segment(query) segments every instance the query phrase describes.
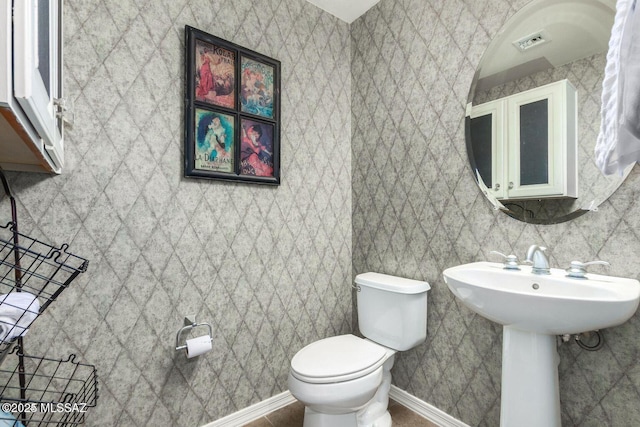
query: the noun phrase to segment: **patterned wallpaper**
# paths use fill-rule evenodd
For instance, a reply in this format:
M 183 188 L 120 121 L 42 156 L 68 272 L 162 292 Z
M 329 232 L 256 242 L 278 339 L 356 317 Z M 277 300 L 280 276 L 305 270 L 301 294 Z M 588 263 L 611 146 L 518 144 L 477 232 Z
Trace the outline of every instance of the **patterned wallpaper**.
M 352 228 L 351 223 L 351 97 L 349 26 L 302 0 L 226 0 L 206 1 L 70 0 L 65 2 L 65 83 L 67 96 L 75 100 L 75 126 L 67 131 L 65 171 L 59 176 L 19 173 L 8 174 L 17 198 L 20 226 L 25 233 L 53 243 L 69 242 L 72 251 L 91 260 L 89 268 L 34 325 L 25 341 L 28 353 L 59 358 L 75 352 L 83 362 L 97 365 L 100 383 L 98 407 L 88 414 L 86 426 L 115 426 L 192 427 L 205 424 L 286 390 L 289 360 L 303 345 L 323 337 L 351 331 Z M 182 178 L 184 25 L 187 24 L 282 61 L 282 185 L 277 188 Z M 192 361 L 174 350 L 176 334 L 186 315 L 196 313 L 200 322 L 211 322 L 214 332 L 213 351 Z M 0 208 L 9 216 L 5 201 Z
M 72 0 L 65 3 L 65 83 L 68 96 L 75 100 L 76 124 L 67 134 L 67 168 L 62 176 L 10 173 L 9 178 L 17 197 L 22 232 L 53 242 L 69 242 L 74 252 L 91 259 L 90 267 L 33 326 L 26 341 L 30 353 L 59 358 L 71 352 L 99 369 L 101 397 L 86 426 L 192 426 L 204 424 L 285 390 L 289 358 L 308 341 L 352 330 L 350 283 L 354 274 L 369 270 L 428 280 L 431 284 L 427 343 L 400 355 L 393 372 L 396 385 L 473 426 L 496 427 L 499 417 L 501 329 L 457 304 L 440 275 L 447 266 L 486 258 L 491 249 L 522 254 L 531 242 L 549 246 L 553 266 L 565 266 L 573 259 L 611 261 L 610 275 L 639 277 L 640 236 L 640 174 L 636 168 L 621 188 L 599 210 L 571 222 L 550 226 L 527 225 L 492 211 L 475 186 L 467 166 L 462 119 L 469 85 L 487 42 L 525 0 L 450 1 L 384 0 L 350 27 L 301 0 L 122 1 Z M 182 179 L 182 104 L 183 30 L 185 23 L 283 61 L 282 186 L 276 188 Z M 560 345 L 560 372 L 563 425 L 632 426 L 640 424 L 640 315 L 624 325 L 604 331 L 604 349 L 587 353 L 573 344 Z M 172 349 L 183 315 L 194 313 L 214 326 L 214 352 L 190 362 Z
M 503 23 L 525 4 L 525 0 L 402 1 L 384 0 L 351 25 L 352 50 L 353 274 L 371 270 L 430 281 L 427 343 L 400 355 L 392 372 L 394 384 L 472 426 L 496 427 L 499 423 L 501 359 L 501 328 L 474 314 L 456 301 L 442 280 L 442 271 L 451 265 L 487 259 L 490 249 L 523 256 L 530 243 L 548 246 L 553 267 L 566 267 L 572 259 L 586 260 L 601 259 L 611 262 L 611 268 L 592 270 L 618 276 L 640 278 L 640 263 L 634 262 L 640 255 L 640 175 L 637 166 L 619 190 L 594 213 L 590 213 L 570 222 L 554 225 L 527 225 L 492 210 L 474 183 L 466 158 L 463 117 L 469 88 L 484 49 Z M 560 388 L 563 426 L 640 426 L 640 313 L 623 325 L 603 331 L 605 347 L 595 352 L 586 352 L 573 343 L 560 344 Z

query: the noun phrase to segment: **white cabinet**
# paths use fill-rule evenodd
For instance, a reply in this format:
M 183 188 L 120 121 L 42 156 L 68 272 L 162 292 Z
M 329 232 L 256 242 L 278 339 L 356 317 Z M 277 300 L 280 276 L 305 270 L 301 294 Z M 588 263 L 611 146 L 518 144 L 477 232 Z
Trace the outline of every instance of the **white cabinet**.
M 63 150 L 63 126 L 59 111 L 59 106 L 62 95 L 62 0 L 0 0 L 0 165 L 3 169 L 60 173 L 64 163 Z
M 577 198 L 577 95 L 575 89 L 567 79 L 557 82 L 483 104 L 472 106 L 469 113 L 471 140 L 469 150 L 478 173 L 493 196 L 500 200 L 508 199 Z

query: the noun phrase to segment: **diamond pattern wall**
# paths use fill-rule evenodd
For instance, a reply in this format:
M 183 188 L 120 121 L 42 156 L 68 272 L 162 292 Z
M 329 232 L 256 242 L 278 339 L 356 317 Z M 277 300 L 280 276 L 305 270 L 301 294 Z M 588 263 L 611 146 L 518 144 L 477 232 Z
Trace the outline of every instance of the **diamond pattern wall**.
M 74 352 L 86 363 L 96 364 L 100 380 L 99 406 L 88 415 L 86 426 L 193 426 L 205 424 L 285 390 L 290 358 L 306 343 L 328 336 L 351 331 L 351 97 L 349 26 L 302 0 L 133 1 L 73 0 L 65 2 L 65 89 L 75 103 L 76 125 L 67 131 L 65 172 L 57 177 L 11 172 L 9 179 L 17 198 L 21 231 L 52 243 L 69 242 L 72 251 L 91 260 L 89 268 L 33 326 L 26 341 L 29 353 L 61 357 Z M 282 61 L 282 184 L 279 188 L 183 179 L 183 79 L 185 23 Z M 214 328 L 213 352 L 192 361 L 174 350 L 175 337 L 185 315 L 194 313 Z M 0 206 L 8 217 L 7 202 Z
M 639 277 L 640 234 L 637 169 L 598 212 L 555 226 L 526 225 L 492 211 L 476 189 L 467 167 L 462 118 L 469 85 L 487 42 L 526 0 L 450 1 L 384 0 L 350 27 L 301 0 L 120 1 L 76 0 L 65 2 L 65 87 L 75 102 L 76 125 L 67 132 L 65 174 L 56 177 L 15 173 L 8 176 L 18 200 L 21 231 L 51 242 L 70 242 L 72 250 L 91 260 L 89 271 L 79 278 L 31 329 L 27 342 L 30 353 L 59 357 L 73 352 L 100 370 L 100 405 L 87 417 L 87 425 L 192 426 L 206 423 L 285 390 L 289 358 L 304 344 L 320 337 L 352 331 L 350 282 L 353 274 L 370 270 L 429 280 L 431 284 L 427 343 L 400 356 L 393 371 L 395 384 L 473 426 L 497 426 L 499 417 L 501 330 L 456 303 L 440 276 L 447 266 L 485 258 L 491 248 L 521 254 L 531 242 L 550 246 L 553 265 L 566 266 L 573 259 L 605 259 L 612 262 L 609 274 Z M 182 108 L 183 28 L 186 23 L 283 61 L 282 187 L 275 188 L 182 179 Z M 563 425 L 633 426 L 640 424 L 637 402 L 640 397 L 640 319 L 637 315 L 624 325 L 604 331 L 606 345 L 600 352 L 585 352 L 570 344 L 560 345 Z M 215 326 L 214 352 L 191 362 L 171 350 L 183 315 L 193 313 Z
M 429 281 L 432 287 L 429 297 L 428 336 L 426 343 L 399 356 L 393 371 L 394 384 L 472 426 L 499 426 L 501 358 L 501 329 L 461 306 L 448 290 L 440 274 L 449 266 L 488 258 L 490 249 L 522 255 L 533 242 L 549 247 L 553 266 L 568 266 L 571 260 L 603 259 L 612 262 L 608 274 L 636 278 L 640 277 L 640 265 L 635 261 L 640 253 L 640 230 L 638 221 L 640 176 L 637 166 L 620 189 L 595 212 L 566 223 L 549 226 L 525 224 L 493 211 L 476 187 L 466 161 L 463 118 L 469 88 L 483 51 L 504 22 L 525 4 L 525 0 L 400 1 L 384 0 L 351 25 L 352 53 L 353 251 L 353 274 L 371 270 Z M 563 426 L 640 426 L 640 358 L 640 314 L 624 325 L 603 331 L 606 346 L 598 352 L 587 352 L 570 343 L 560 345 L 560 379 Z

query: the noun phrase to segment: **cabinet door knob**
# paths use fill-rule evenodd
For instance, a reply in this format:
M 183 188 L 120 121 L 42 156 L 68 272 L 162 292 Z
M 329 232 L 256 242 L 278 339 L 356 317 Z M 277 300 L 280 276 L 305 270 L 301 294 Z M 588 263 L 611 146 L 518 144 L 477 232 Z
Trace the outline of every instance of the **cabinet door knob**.
M 500 184 L 498 183 L 496 183 L 494 187 L 494 191 L 498 191 L 500 188 Z
M 509 189 L 513 189 L 514 188 L 514 184 L 513 182 L 509 182 L 509 186 L 508 187 Z

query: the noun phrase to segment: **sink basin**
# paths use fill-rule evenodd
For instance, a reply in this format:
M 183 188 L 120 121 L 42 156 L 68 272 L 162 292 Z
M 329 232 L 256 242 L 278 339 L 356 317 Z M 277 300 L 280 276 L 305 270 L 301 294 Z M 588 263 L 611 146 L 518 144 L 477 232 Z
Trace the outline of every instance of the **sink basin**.
M 522 266 L 520 271 L 503 269 L 503 263 L 477 262 L 449 268 L 444 271 L 444 279 L 452 293 L 469 308 L 488 319 L 506 326 L 511 326 L 521 330 L 553 335 L 572 334 L 615 326 L 625 322 L 636 312 L 640 298 L 640 284 L 637 280 L 592 274 L 587 275 L 588 279 L 568 278 L 564 269 L 551 269 L 551 275 L 537 275 L 531 273 L 531 267 Z
M 568 278 L 564 269 L 551 269 L 550 275 L 539 275 L 531 273 L 531 267 L 521 266 L 521 270 L 505 270 L 500 263 L 479 262 L 448 268 L 443 273 L 445 281 L 453 294 L 467 307 L 486 318 L 503 325 L 502 373 L 500 427 L 561 427 L 558 369 L 559 362 L 556 335 L 578 333 L 615 326 L 625 322 L 636 312 L 640 298 L 640 283 L 636 280 L 592 274 L 587 274 L 587 279 Z

